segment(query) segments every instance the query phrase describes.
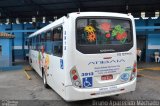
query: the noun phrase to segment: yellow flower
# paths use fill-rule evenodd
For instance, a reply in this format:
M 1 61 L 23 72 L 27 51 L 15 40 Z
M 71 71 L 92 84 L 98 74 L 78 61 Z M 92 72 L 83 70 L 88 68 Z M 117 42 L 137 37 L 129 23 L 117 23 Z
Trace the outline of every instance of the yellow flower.
M 44 69 L 46 73 L 49 68 L 49 55 L 47 55 L 45 59 L 45 62 Z
M 94 32 L 90 32 L 92 33 L 88 33 L 87 40 L 90 42 L 94 42 L 96 40 L 96 36 Z
M 48 67 L 49 63 L 49 55 L 47 55 L 45 61 L 45 63 Z
M 95 31 L 95 30 L 91 25 L 87 25 L 84 29 L 86 32 L 90 33 Z

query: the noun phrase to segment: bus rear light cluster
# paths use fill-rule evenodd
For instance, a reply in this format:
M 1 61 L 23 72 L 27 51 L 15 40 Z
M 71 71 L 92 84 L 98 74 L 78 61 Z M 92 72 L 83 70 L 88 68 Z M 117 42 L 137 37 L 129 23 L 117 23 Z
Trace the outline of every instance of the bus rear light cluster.
M 77 74 L 76 76 L 75 74 L 73 77 L 73 80 L 77 80 L 78 78 Z
M 74 76 L 76 74 L 76 70 L 72 70 L 72 72 L 71 72 Z
M 71 81 L 72 79 L 72 84 L 76 87 L 81 87 L 81 83 L 78 73 L 75 69 L 73 69 L 70 71 Z
M 132 73 L 131 71 L 130 82 L 132 80 L 136 77 L 137 69 L 137 63 L 134 63 Z

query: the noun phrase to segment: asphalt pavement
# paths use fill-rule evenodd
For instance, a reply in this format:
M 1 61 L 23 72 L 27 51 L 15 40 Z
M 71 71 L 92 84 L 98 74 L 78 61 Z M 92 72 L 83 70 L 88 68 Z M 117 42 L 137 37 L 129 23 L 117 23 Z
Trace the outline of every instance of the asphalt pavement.
M 35 71 L 28 71 L 28 74 L 31 75 L 32 80 L 28 80 L 25 75 L 23 70 L 7 71 L 0 71 L 0 100 L 2 100 L 2 102 L 6 102 L 6 100 L 15 100 L 10 102 L 18 101 L 18 104 L 28 105 L 34 105 L 41 106 L 39 105 L 48 106 L 52 106 L 58 105 L 56 106 L 62 105 L 67 106 L 84 105 L 91 106 L 95 105 L 99 105 L 99 103 L 106 103 L 106 101 L 110 101 L 110 100 L 114 101 L 129 100 L 160 100 L 160 69 L 156 68 L 160 66 L 160 64 L 150 63 L 152 64 L 146 63 L 139 63 L 138 68 L 143 70 L 138 71 L 139 76 L 137 80 L 137 84 L 136 91 L 119 95 L 120 96 L 113 96 L 100 98 L 88 100 L 73 102 L 65 102 L 52 88 L 48 89 L 44 88 L 42 79 L 40 77 Z M 157 70 L 151 70 L 152 68 L 154 69 L 155 68 Z

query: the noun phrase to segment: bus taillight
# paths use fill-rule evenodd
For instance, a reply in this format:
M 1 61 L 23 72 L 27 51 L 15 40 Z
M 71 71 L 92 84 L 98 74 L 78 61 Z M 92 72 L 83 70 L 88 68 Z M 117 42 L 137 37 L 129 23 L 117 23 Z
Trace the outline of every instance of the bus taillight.
M 136 77 L 137 67 L 137 63 L 134 63 L 132 72 L 131 73 L 130 81 L 134 79 Z
M 72 80 L 72 84 L 77 87 L 81 87 L 81 83 L 78 73 L 74 67 L 70 72 L 71 80 Z
M 72 70 L 72 74 L 75 75 L 76 74 L 76 70 Z
M 75 74 L 73 77 L 73 80 L 77 80 L 78 78 L 77 74 L 76 76 Z

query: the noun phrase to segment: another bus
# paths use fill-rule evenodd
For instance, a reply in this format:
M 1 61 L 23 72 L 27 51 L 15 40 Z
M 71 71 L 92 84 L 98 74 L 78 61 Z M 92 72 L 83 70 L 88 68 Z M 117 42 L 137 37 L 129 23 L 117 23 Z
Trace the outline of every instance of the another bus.
M 98 12 L 79 12 L 75 13 L 71 13 L 59 19 L 39 30 L 29 36 L 29 63 L 43 79 L 44 85 L 45 87 L 49 86 L 57 92 L 64 100 L 69 101 L 74 101 L 88 99 L 96 98 L 114 95 L 130 92 L 135 90 L 136 86 L 137 65 L 136 58 L 136 36 L 134 19 L 131 15 L 125 14 L 116 13 Z

